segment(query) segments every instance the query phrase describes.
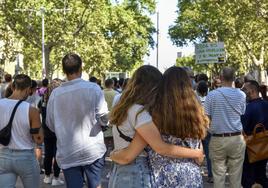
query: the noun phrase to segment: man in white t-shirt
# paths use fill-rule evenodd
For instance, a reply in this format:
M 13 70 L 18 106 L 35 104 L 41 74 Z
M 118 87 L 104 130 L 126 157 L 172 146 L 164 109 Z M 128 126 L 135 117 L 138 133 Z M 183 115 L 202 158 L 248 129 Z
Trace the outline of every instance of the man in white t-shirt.
M 82 60 L 78 55 L 71 53 L 65 56 L 62 61 L 63 70 L 67 77 L 67 81 L 53 91 L 50 96 L 47 107 L 47 115 L 46 120 L 48 128 L 56 134 L 57 140 L 57 153 L 56 155 L 58 164 L 63 170 L 66 182 L 68 188 L 83 188 L 83 173 L 86 175 L 89 188 L 95 188 L 100 185 L 101 175 L 101 171 L 104 165 L 104 155 L 106 151 L 101 124 L 107 123 L 107 116 L 108 111 L 103 92 L 98 85 L 81 79 L 82 69 Z

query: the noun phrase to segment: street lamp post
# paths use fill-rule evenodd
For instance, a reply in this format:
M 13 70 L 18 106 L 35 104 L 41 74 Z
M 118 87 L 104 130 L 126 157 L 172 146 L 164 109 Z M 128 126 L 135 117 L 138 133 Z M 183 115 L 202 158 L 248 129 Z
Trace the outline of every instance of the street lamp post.
M 46 72 L 45 57 L 45 21 L 44 19 L 45 11 L 44 7 L 41 7 L 40 9 L 42 20 L 42 77 L 45 78 L 46 76 Z

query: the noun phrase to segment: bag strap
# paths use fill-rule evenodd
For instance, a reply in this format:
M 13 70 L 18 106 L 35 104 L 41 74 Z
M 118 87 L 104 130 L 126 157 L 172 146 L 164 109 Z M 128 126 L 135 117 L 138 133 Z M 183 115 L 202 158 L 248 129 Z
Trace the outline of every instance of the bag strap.
M 19 100 L 16 104 L 12 112 L 10 119 L 8 123 L 9 126 L 12 126 L 12 124 L 16 111 L 18 107 L 23 101 L 24 100 Z
M 117 127 L 117 131 L 119 132 L 119 136 L 123 139 L 128 142 L 131 142 L 133 139 L 129 137 L 122 133 L 118 127 L 119 126 L 115 126 Z
M 232 106 L 228 99 L 227 98 L 223 93 L 223 92 L 217 89 L 216 92 L 217 90 L 220 94 L 221 92 L 221 94 L 225 99 L 230 107 L 237 113 L 240 115 L 240 112 Z
M 256 136 L 256 132 L 258 128 L 262 128 L 262 132 L 265 132 L 266 130 L 265 126 L 261 123 L 259 123 L 254 127 L 253 134 L 254 138 Z

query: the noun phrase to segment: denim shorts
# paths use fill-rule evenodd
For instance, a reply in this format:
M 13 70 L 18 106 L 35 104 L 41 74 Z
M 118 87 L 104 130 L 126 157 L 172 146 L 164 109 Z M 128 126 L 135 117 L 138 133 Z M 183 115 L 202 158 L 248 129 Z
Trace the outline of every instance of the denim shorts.
M 23 185 L 26 188 L 39 188 L 40 170 L 39 165 L 35 157 L 34 150 L 15 150 L 6 148 L 2 148 L 1 150 L 0 148 L 0 186 L 1 188 L 10 187 L 15 187 L 16 181 L 18 176 L 21 178 Z
M 114 165 L 111 176 L 110 176 L 108 188 L 148 188 L 152 187 L 151 184 L 151 170 L 149 169 L 148 160 L 146 157 L 137 157 L 131 164 L 125 165 L 114 164 Z

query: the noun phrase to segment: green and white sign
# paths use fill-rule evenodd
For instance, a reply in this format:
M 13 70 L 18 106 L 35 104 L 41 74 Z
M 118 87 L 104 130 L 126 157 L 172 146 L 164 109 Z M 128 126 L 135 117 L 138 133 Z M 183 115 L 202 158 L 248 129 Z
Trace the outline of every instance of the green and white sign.
M 225 63 L 226 60 L 225 55 L 224 43 L 223 42 L 220 42 L 216 43 L 208 43 L 196 44 L 195 47 L 195 59 L 197 64 L 217 63 Z

